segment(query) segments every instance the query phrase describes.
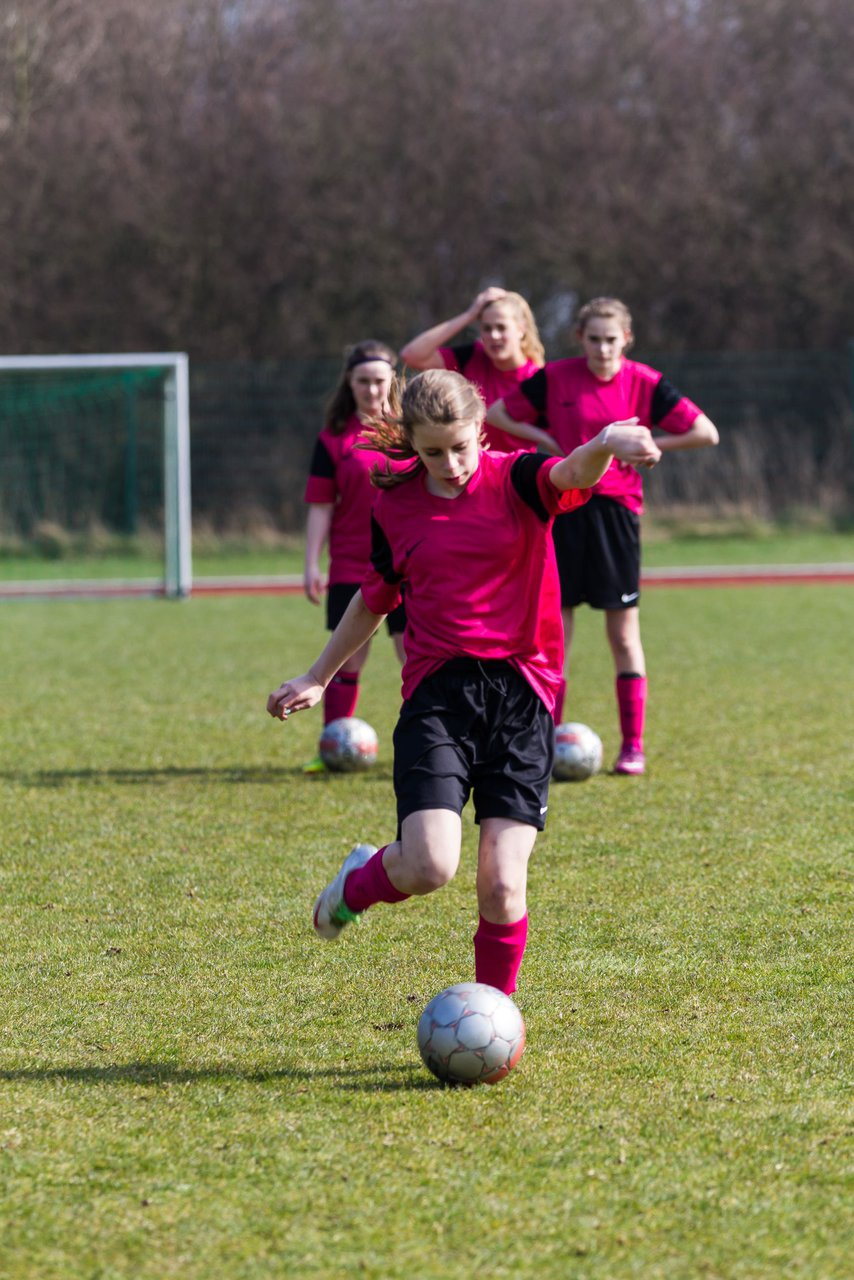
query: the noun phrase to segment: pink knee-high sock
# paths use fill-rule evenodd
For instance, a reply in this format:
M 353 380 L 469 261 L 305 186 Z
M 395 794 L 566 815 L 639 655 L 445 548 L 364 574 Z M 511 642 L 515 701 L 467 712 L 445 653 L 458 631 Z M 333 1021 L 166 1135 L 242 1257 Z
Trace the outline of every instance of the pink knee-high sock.
M 476 981 L 493 986 L 509 995 L 516 991 L 516 980 L 526 946 L 528 926 L 527 914 L 514 923 L 492 923 L 480 916 L 478 927 L 473 939 L 475 954 L 475 971 Z
M 647 678 L 637 673 L 624 673 L 617 676 L 616 683 L 616 692 L 623 745 L 642 748 L 647 692 Z
M 359 673 L 342 672 L 333 677 L 324 694 L 323 706 L 324 726 L 340 718 L 351 717 L 355 711 L 359 695 Z
M 343 897 L 346 905 L 352 912 L 361 912 L 380 902 L 395 903 L 406 900 L 410 895 L 399 890 L 391 883 L 383 863 L 384 846 L 373 855 L 365 865 L 351 872 L 346 878 Z
M 557 692 L 553 716 L 556 725 L 560 725 L 562 721 L 567 685 L 565 677 L 561 677 L 560 684 Z

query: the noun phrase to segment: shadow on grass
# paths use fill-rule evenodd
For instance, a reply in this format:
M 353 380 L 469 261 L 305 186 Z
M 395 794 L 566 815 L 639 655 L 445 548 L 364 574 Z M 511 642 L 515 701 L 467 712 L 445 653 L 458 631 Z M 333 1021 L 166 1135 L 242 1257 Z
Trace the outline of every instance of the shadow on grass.
M 67 1083 L 145 1086 L 201 1083 L 231 1080 L 252 1084 L 272 1084 L 290 1082 L 298 1085 L 326 1081 L 336 1082 L 339 1089 L 366 1092 L 388 1092 L 445 1088 L 441 1082 L 429 1076 L 422 1076 L 416 1067 L 385 1063 L 360 1068 L 338 1067 L 308 1068 L 285 1067 L 254 1071 L 244 1071 L 228 1066 L 213 1065 L 199 1068 L 184 1068 L 174 1064 L 157 1062 L 132 1062 L 100 1066 L 59 1066 L 12 1069 L 0 1069 L 0 1083 L 23 1082 L 42 1083 L 60 1081 Z
M 194 767 L 128 768 L 104 769 L 90 768 L 67 770 L 50 770 L 29 772 L 10 770 L 0 771 L 0 780 L 27 787 L 59 788 L 73 784 L 161 785 L 176 782 L 206 783 L 210 784 L 233 783 L 255 785 L 276 785 L 289 778 L 299 777 L 312 786 L 336 785 L 337 775 L 328 773 L 305 776 L 301 765 L 289 768 L 268 766 Z M 390 769 L 374 769 L 360 776 L 360 782 L 388 784 L 391 774 Z

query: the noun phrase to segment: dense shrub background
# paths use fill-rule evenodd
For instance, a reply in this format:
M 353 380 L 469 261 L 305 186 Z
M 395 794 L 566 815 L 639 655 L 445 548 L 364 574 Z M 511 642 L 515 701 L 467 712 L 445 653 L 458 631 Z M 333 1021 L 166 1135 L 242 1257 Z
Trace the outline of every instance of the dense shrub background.
M 632 0 L 595 7 L 575 0 L 146 0 L 0 0 L 0 349 L 6 352 L 185 349 L 195 358 L 236 361 L 336 354 L 346 342 L 371 333 L 399 344 L 431 320 L 459 310 L 483 283 L 501 281 L 531 297 L 554 355 L 566 344 L 566 321 L 579 297 L 615 290 L 633 306 L 643 343 L 652 350 L 838 349 L 854 334 L 850 216 L 854 182 L 854 87 L 849 0 Z

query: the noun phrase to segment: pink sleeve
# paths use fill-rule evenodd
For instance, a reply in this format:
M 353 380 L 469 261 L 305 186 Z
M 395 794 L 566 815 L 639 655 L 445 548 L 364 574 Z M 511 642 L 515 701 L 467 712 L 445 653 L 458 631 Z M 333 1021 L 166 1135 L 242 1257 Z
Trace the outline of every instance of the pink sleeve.
M 311 460 L 304 496 L 304 501 L 309 504 L 327 504 L 334 503 L 338 496 L 338 487 L 336 475 L 338 454 L 340 450 L 325 428 L 317 438 Z
M 585 504 L 593 493 L 592 489 L 572 489 L 564 491 L 558 490 L 550 479 L 550 471 L 563 459 L 556 457 L 548 459 L 540 468 L 537 475 L 538 490 L 543 503 L 550 515 L 569 512 Z
M 670 412 L 656 424 L 656 429 L 661 429 L 672 434 L 682 434 L 688 431 L 702 411 L 696 404 L 687 397 L 683 396 Z
M 642 421 L 653 430 L 661 429 L 671 434 L 682 434 L 688 431 L 702 411 L 695 403 L 677 389 L 658 371 L 642 363 L 628 362 L 633 368 L 639 395 L 638 408 L 634 411 L 639 413 Z M 656 410 L 656 403 L 662 390 L 672 407 L 662 413 L 660 406 L 654 422 L 652 417 Z
M 453 349 L 448 347 L 438 347 L 438 353 L 441 358 L 446 369 L 452 371 L 459 372 L 459 366 Z
M 337 486 L 334 478 L 310 475 L 307 481 L 304 496 L 305 504 L 334 504 L 337 496 Z
M 399 584 L 391 584 L 385 581 L 372 566 L 361 584 L 361 591 L 365 604 L 369 611 L 375 614 L 384 616 L 390 613 L 400 604 L 402 596 Z

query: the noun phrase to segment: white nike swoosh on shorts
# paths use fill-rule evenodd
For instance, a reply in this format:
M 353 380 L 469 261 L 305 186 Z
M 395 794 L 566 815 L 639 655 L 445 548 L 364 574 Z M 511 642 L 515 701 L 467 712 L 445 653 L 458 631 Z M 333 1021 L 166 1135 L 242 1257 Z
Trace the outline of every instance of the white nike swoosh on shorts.
M 627 604 L 638 598 L 640 592 L 636 592 L 632 593 L 624 593 L 621 595 L 621 599 L 624 604 Z

